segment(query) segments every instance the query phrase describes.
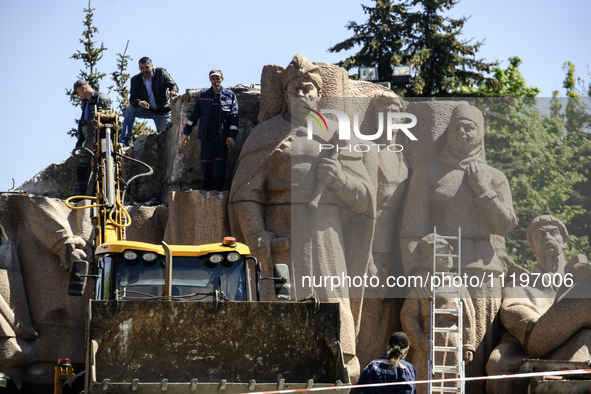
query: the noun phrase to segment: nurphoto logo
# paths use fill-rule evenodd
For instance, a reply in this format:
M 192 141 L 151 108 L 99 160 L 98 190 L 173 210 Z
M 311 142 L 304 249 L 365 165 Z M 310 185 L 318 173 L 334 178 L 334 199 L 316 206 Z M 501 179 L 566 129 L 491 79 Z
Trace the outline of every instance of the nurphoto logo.
M 351 140 L 351 129 L 357 140 L 364 141 L 376 141 L 380 140 L 384 132 L 386 132 L 387 141 L 393 141 L 395 135 L 395 131 L 400 130 L 412 141 L 418 140 L 409 129 L 413 127 L 417 124 L 417 119 L 415 115 L 409 113 L 389 112 L 380 112 L 377 114 L 378 118 L 378 130 L 372 134 L 364 134 L 360 131 L 359 112 L 353 112 L 353 123 L 351 124 L 349 117 L 344 111 L 335 109 L 321 109 L 320 112 L 309 107 L 303 107 L 307 111 L 307 139 L 312 141 L 314 133 L 314 123 L 318 124 L 321 131 L 328 131 L 328 123 L 322 114 L 331 114 L 335 115 L 338 121 L 338 140 L 343 141 L 347 141 Z M 379 151 L 385 149 L 392 152 L 402 152 L 403 148 L 402 145 L 378 143 L 368 144 L 363 143 L 353 145 L 349 144 L 346 146 L 331 144 L 320 144 L 319 150 L 329 149 L 346 150 L 354 150 L 358 152 L 368 152 L 372 147 L 376 147 Z M 410 123 L 401 123 L 406 119 L 410 119 Z

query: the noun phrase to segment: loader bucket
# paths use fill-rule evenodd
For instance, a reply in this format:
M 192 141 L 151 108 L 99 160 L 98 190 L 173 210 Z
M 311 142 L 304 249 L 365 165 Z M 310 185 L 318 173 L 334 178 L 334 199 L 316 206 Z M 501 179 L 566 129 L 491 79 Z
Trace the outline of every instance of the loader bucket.
M 566 394 L 591 393 L 591 373 L 583 373 L 585 374 L 549 376 L 538 376 L 530 378 L 530 392 L 537 394 Z M 591 365 L 591 361 L 575 361 L 553 360 L 525 359 L 520 369 L 520 373 L 580 370 L 589 370 Z
M 89 392 L 116 392 L 120 391 L 160 392 L 164 389 L 170 392 L 192 392 L 240 392 L 340 385 L 349 383 L 339 343 L 339 303 L 237 302 L 162 302 L 140 301 L 92 301 L 90 308 L 91 371 Z

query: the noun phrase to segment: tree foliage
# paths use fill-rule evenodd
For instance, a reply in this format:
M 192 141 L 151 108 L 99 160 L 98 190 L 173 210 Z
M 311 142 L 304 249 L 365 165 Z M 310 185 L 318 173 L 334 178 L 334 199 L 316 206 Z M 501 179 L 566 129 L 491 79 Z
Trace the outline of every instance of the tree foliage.
M 473 103 L 483 110 L 486 120 L 485 138 L 487 161 L 494 167 L 504 172 L 510 182 L 515 210 L 519 220 L 518 227 L 506 238 L 508 254 L 514 262 L 526 267 L 534 266 L 535 257 L 526 240 L 526 231 L 532 219 L 543 214 L 554 215 L 564 222 L 571 234 L 567 257 L 577 253 L 589 254 L 588 236 L 581 232 L 576 220 L 587 212 L 581 200 L 574 199 L 573 190 L 586 183 L 591 154 L 591 146 L 588 136 L 584 131 L 583 120 L 587 111 L 572 98 L 560 100 L 556 95 L 552 98 L 534 98 L 540 92 L 538 88 L 528 86 L 518 68 L 521 61 L 517 56 L 509 59 L 509 65 L 505 70 L 497 67 L 493 70 L 496 81 L 494 85 L 484 84 L 467 92 L 489 98 L 473 99 Z M 567 73 L 567 82 L 571 79 Z
M 107 74 L 98 71 L 98 62 L 103 58 L 103 52 L 108 49 L 101 42 L 99 47 L 94 39 L 95 34 L 98 34 L 98 28 L 93 25 L 94 12 L 95 8 L 91 8 L 91 1 L 89 0 L 88 8 L 84 9 L 85 17 L 83 34 L 79 41 L 83 46 L 83 50 L 78 50 L 69 58 L 83 61 L 85 68 L 80 70 L 78 78 L 86 80 L 94 90 L 99 90 L 100 82 Z M 74 106 L 80 106 L 81 100 L 72 89 L 66 89 L 66 93 L 69 97 L 70 101 Z M 75 137 L 77 132 L 77 128 L 73 128 L 67 133 Z M 79 121 L 76 118 L 76 123 Z
M 376 0 L 374 8 L 362 4 L 363 11 L 370 17 L 363 25 L 353 21 L 347 23 L 346 27 L 354 33 L 352 37 L 341 42 L 328 49 L 332 52 L 339 52 L 361 46 L 360 50 L 354 55 L 347 58 L 338 64 L 348 70 L 354 67 L 365 66 L 377 66 L 380 80 L 388 80 L 393 71 L 392 59 L 403 51 L 408 31 L 405 25 L 405 20 L 407 16 L 407 5 L 402 2 L 393 5 L 390 0 Z
M 117 53 L 118 58 L 117 61 L 117 66 L 115 71 L 111 73 L 112 81 L 115 83 L 109 87 L 110 90 L 114 90 L 117 94 L 117 100 L 118 104 L 116 110 L 119 116 L 124 116 L 125 110 L 129 104 L 129 89 L 127 88 L 127 84 L 130 78 L 130 74 L 127 71 L 128 64 L 131 58 L 127 53 L 129 42 L 128 40 L 125 49 L 123 53 Z
M 351 21 L 345 26 L 354 33 L 352 37 L 329 48 L 329 52 L 338 52 L 360 46 L 360 50 L 355 54 L 340 62 L 341 66 L 348 70 L 353 67 L 377 65 L 380 79 L 384 81 L 390 81 L 394 65 L 412 65 L 417 73 L 409 87 L 399 93 L 405 96 L 451 96 L 462 86 L 471 87 L 491 80 L 486 75 L 496 63 L 491 63 L 475 57 L 483 42 L 472 43 L 459 39 L 463 27 L 468 18 L 453 19 L 443 15 L 452 8 L 459 0 L 375 0 L 375 7 L 361 5 L 369 18 L 363 25 Z
M 80 70 L 78 78 L 86 80 L 94 90 L 100 90 L 100 82 L 107 74 L 98 71 L 98 64 L 107 48 L 102 43 L 98 44 L 94 39 L 95 35 L 98 34 L 98 29 L 93 23 L 94 13 L 95 9 L 91 7 L 91 2 L 89 1 L 88 8 L 84 9 L 85 18 L 83 23 L 85 27 L 80 42 L 83 46 L 84 50 L 78 50 L 70 57 L 73 59 L 82 60 L 85 68 Z M 127 70 L 131 58 L 127 53 L 129 41 L 127 41 L 125 49 L 122 53 L 117 53 L 117 60 L 116 69 L 110 74 L 113 84 L 108 87 L 109 91 L 114 90 L 117 94 L 117 106 L 115 110 L 119 116 L 123 117 L 126 109 L 129 104 L 129 89 L 126 87 L 130 79 L 130 75 Z M 132 132 L 133 140 L 137 137 L 155 132 L 155 130 L 148 126 L 148 121 L 135 122 Z M 72 89 L 66 89 L 66 94 L 68 94 L 73 106 L 79 106 L 82 101 Z M 77 128 L 72 128 L 67 134 L 75 137 L 77 133 Z

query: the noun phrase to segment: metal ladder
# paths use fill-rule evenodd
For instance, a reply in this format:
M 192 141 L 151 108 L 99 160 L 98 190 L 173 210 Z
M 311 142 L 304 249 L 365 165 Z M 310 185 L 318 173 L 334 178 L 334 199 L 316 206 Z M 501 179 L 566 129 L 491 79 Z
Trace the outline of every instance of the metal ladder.
M 433 287 L 431 306 L 430 358 L 428 368 L 429 380 L 433 380 L 435 374 L 441 373 L 444 378 L 460 378 L 459 387 L 446 387 L 441 383 L 429 383 L 429 393 L 465 393 L 465 367 L 463 359 L 463 307 L 461 299 L 461 286 L 453 286 L 453 277 L 460 276 L 459 284 L 461 280 L 461 228 L 458 228 L 458 236 L 442 236 L 437 234 L 436 227 L 434 227 L 433 236 L 433 276 L 439 277 L 442 285 L 438 287 Z M 457 240 L 457 253 L 437 253 L 437 240 Z M 452 258 L 453 265 L 449 272 L 437 271 L 437 258 Z M 442 299 L 457 301 L 457 307 L 441 309 L 437 307 L 437 301 Z M 455 318 L 456 326 L 451 328 L 438 326 L 438 318 Z M 446 365 L 445 360 L 441 366 L 436 364 L 437 358 L 446 360 L 448 354 L 456 354 L 457 365 Z M 441 338 L 437 338 L 438 333 L 448 334 L 447 339 L 452 336 L 457 337 L 456 346 L 450 346 L 446 343 L 442 343 Z M 452 286 L 442 286 L 451 282 Z M 454 376 L 448 377 L 447 373 Z

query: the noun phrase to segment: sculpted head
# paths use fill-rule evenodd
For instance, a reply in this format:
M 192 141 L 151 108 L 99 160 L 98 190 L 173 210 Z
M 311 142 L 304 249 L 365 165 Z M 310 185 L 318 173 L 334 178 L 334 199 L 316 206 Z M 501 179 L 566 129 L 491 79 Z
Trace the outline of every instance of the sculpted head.
M 428 271 L 432 271 L 433 266 L 434 244 L 434 234 L 429 234 L 421 239 L 419 242 L 419 246 L 423 265 Z M 436 270 L 439 272 L 449 272 L 453 266 L 453 260 L 451 257 L 439 256 L 436 261 Z M 444 239 L 440 238 L 437 240 L 436 251 L 439 254 L 453 254 L 453 247 Z
M 291 114 L 291 98 L 299 98 L 310 104 L 306 105 L 313 105 L 314 98 L 320 97 L 322 88 L 322 79 L 320 73 L 320 67 L 309 61 L 305 56 L 299 54 L 294 56 L 292 60 L 282 75 L 282 83 L 284 95 L 284 110 Z
M 554 261 L 553 266 L 544 266 L 547 271 L 556 271 L 559 258 L 562 254 L 567 244 L 569 236 L 566 227 L 560 220 L 553 216 L 549 215 L 542 215 L 537 217 L 531 222 L 527 232 L 527 238 L 530 248 L 535 252 L 538 263 L 549 265 L 550 261 Z
M 482 113 L 478 108 L 470 105 L 459 105 L 453 109 L 449 126 L 447 130 L 447 143 L 449 148 L 461 155 L 465 155 L 478 150 L 483 149 L 484 143 L 484 121 Z

